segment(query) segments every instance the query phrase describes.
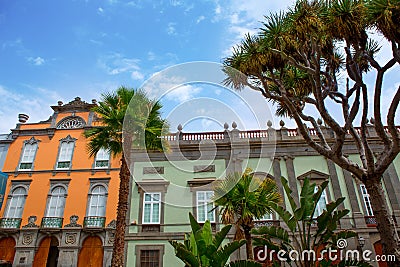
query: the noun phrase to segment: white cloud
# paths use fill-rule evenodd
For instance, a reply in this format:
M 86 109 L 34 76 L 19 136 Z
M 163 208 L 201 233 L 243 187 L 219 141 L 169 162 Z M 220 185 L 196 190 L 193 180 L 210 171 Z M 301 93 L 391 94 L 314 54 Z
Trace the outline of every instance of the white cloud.
M 171 5 L 177 7 L 175 6 L 179 6 L 183 5 L 183 2 L 178 0 L 172 0 L 170 1 Z
M 182 85 L 167 92 L 166 97 L 169 100 L 176 101 L 174 102 L 182 103 L 191 99 L 202 90 L 201 89 L 200 87 L 196 87 L 192 85 Z
M 137 71 L 133 71 L 131 74 L 131 78 L 134 80 L 143 80 L 144 76 L 141 72 Z
M 18 123 L 18 114 L 23 113 L 28 114 L 30 118 L 29 118 L 28 122 L 36 122 L 48 119 L 51 114 L 50 106 L 55 104 L 62 98 L 52 90 L 38 87 L 32 87 L 28 86 L 31 90 L 29 96 L 20 93 L 16 93 L 15 90 L 11 90 L 0 85 L 0 121 L 3 121 L 0 125 L 0 133 L 8 133 L 10 129 L 15 128 L 16 123 Z
M 98 13 L 99 14 L 103 14 L 104 13 L 104 9 L 100 7 L 97 9 Z
M 135 71 L 139 71 L 140 69 L 139 65 L 137 64 L 141 61 L 138 59 L 132 58 L 128 58 L 123 55 L 119 53 L 112 53 L 112 54 L 102 57 L 98 60 L 98 64 L 101 68 L 105 69 L 107 73 L 111 75 L 115 75 L 123 73 Z
M 34 57 L 29 57 L 28 60 L 30 62 L 37 66 L 40 66 L 44 64 L 45 62 L 46 61 L 42 58 L 40 57 L 32 58 Z
M 204 20 L 205 18 L 206 17 L 202 15 L 198 17 L 196 21 L 196 25 L 197 24 Z
M 147 55 L 147 59 L 150 61 L 155 60 L 156 56 L 154 52 L 150 51 L 149 51 Z
M 221 7 L 218 3 L 215 9 L 215 14 L 217 15 L 221 14 Z
M 224 4 L 223 10 L 218 2 L 215 3 L 216 7 L 214 21 L 224 19 L 228 25 L 229 36 L 226 40 L 226 47 L 223 52 L 223 57 L 230 55 L 232 51 L 232 47 L 241 41 L 246 33 L 255 34 L 261 26 L 261 22 L 264 21 L 264 16 L 272 12 L 277 12 L 286 9 L 294 3 L 294 0 L 269 1 L 261 0 L 248 1 L 240 0 L 231 0 Z
M 176 23 L 174 23 L 170 22 L 169 24 L 168 22 L 168 25 L 166 29 L 167 34 L 170 35 L 176 35 L 176 27 L 175 29 Z

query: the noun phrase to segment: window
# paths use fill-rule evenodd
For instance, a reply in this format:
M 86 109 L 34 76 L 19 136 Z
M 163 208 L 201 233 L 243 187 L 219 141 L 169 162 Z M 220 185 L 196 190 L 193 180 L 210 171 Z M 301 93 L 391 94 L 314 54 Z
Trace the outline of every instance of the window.
M 143 210 L 143 224 L 159 224 L 160 222 L 160 218 L 161 198 L 161 193 L 144 193 Z
M 109 150 L 103 149 L 104 148 L 100 149 L 96 155 L 95 160 L 95 168 L 108 168 L 109 164 L 110 153 Z
M 272 213 L 269 213 L 265 214 L 261 219 L 260 217 L 259 221 L 264 221 L 273 220 L 273 216 Z
M 5 213 L 5 218 L 22 218 L 22 214 L 24 206 L 27 193 L 27 190 L 23 187 L 18 187 L 13 190 L 9 200 L 7 204 L 7 207 Z
M 31 139 L 24 141 L 24 144 L 20 159 L 20 161 L 18 167 L 19 170 L 30 170 L 33 168 L 33 164 L 37 150 L 39 140 L 38 140 L 33 137 Z
M 50 194 L 50 197 L 48 201 L 48 206 L 46 214 L 46 217 L 55 217 L 59 218 L 63 217 L 64 207 L 65 207 L 66 189 L 62 186 L 57 186 L 52 189 L 52 190 Z
M 74 146 L 74 142 L 61 142 L 61 146 L 60 147 L 58 160 L 57 165 L 57 169 L 68 169 L 71 167 L 71 163 L 73 152 Z
M 71 129 L 82 128 L 86 124 L 84 120 L 80 117 L 74 116 L 73 117 L 69 117 L 62 119 L 59 123 L 58 122 L 57 129 Z
M 212 199 L 213 195 L 213 191 L 197 191 L 196 194 L 197 219 L 198 222 L 202 223 L 208 220 L 213 223 L 215 222 L 215 216 L 214 205 Z
M 374 214 L 372 208 L 370 199 L 370 195 L 369 195 L 365 186 L 365 185 L 362 184 L 360 185 L 362 196 L 364 203 L 367 215 L 368 216 L 374 216 Z
M 19 167 L 20 170 L 28 170 L 32 169 L 34 159 L 38 145 L 37 144 L 25 144 Z
M 324 209 L 325 210 L 326 210 L 327 198 L 326 190 L 323 190 L 320 198 L 316 206 L 316 207 L 313 218 L 314 217 L 315 218 L 322 214 Z M 318 191 L 319 187 L 316 186 L 314 190 L 315 194 Z
M 141 245 L 139 244 L 135 246 L 136 263 L 135 267 L 160 267 L 165 265 L 163 265 L 163 261 L 164 249 L 165 251 L 164 245 Z
M 158 250 L 141 250 L 140 253 L 140 266 L 143 267 L 159 267 L 160 265 L 159 259 L 160 257 L 160 251 Z
M 97 185 L 92 188 L 92 189 L 89 196 L 89 202 L 88 207 L 87 216 L 92 217 L 104 217 L 106 212 L 107 191 L 105 187 L 101 185 Z

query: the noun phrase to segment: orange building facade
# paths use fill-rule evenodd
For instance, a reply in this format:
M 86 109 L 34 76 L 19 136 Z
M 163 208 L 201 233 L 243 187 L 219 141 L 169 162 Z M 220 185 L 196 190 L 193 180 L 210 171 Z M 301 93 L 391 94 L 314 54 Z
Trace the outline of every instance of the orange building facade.
M 55 111 L 48 120 L 35 123 L 26 123 L 27 115 L 20 114 L 20 121 L 12 132 L 12 139 L 2 171 L 9 175 L 3 205 L 0 211 L 0 260 L 12 262 L 14 266 L 110 266 L 111 259 L 118 195 L 120 161 L 111 157 L 107 151 L 102 150 L 94 157 L 89 157 L 87 150 L 87 140 L 83 134 L 85 130 L 99 123 L 95 113 L 90 110 L 97 104 L 94 99 L 90 104 L 78 98 L 64 105 L 61 101 L 51 108 Z

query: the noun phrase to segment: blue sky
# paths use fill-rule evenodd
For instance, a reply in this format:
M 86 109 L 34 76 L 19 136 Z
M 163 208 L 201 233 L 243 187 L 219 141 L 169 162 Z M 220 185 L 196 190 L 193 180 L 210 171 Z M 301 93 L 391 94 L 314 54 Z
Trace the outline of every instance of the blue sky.
M 231 47 L 239 42 L 246 32 L 256 32 L 265 14 L 285 8 L 294 2 L 290 0 L 273 1 L 259 0 L 249 1 L 235 0 L 182 1 L 178 0 L 160 1 L 86 0 L 67 0 L 61 1 L 45 0 L 1 0 L 0 8 L 0 132 L 6 133 L 16 125 L 18 112 L 30 115 L 29 123 L 47 119 L 53 113 L 49 106 L 55 105 L 59 99 L 66 103 L 78 96 L 89 103 L 93 98 L 99 99 L 102 92 L 114 90 L 121 85 L 138 88 L 147 80 L 166 68 L 178 64 L 194 61 L 207 61 L 220 63 L 230 52 Z M 229 99 L 232 94 L 214 86 L 208 86 L 210 94 L 205 92 L 206 86 L 195 85 L 182 88 L 171 95 L 164 97 L 165 115 L 170 114 L 175 108 L 194 97 L 213 97 L 219 99 Z M 180 117 L 171 117 L 173 130 L 178 123 L 188 125 L 187 129 L 197 130 L 187 121 L 179 122 Z M 268 116 L 261 120 L 261 125 L 265 125 Z M 222 129 L 221 121 L 213 126 Z M 239 101 L 233 97 L 231 104 Z M 248 128 L 258 128 L 254 123 Z
M 120 85 L 138 87 L 153 74 L 176 64 L 193 61 L 203 61 L 220 62 L 228 55 L 231 47 L 248 31 L 255 32 L 260 25 L 263 15 L 271 11 L 285 8 L 291 1 L 241 1 L 235 0 L 185 1 L 175 0 L 163 1 L 81 0 L 59 1 L 1 0 L 0 8 L 0 132 L 7 132 L 16 125 L 18 113 L 28 113 L 30 123 L 46 119 L 53 113 L 49 106 L 55 105 L 59 99 L 66 103 L 78 96 L 89 102 L 94 98 L 99 99 L 100 93 L 116 89 Z M 189 98 L 192 92 L 187 92 Z

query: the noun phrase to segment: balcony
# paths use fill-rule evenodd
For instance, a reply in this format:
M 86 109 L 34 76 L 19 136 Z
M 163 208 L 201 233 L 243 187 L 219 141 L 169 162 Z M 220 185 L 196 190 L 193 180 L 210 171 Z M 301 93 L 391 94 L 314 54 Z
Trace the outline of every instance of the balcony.
M 62 228 L 63 220 L 63 218 L 57 217 L 43 217 L 41 223 L 41 228 L 54 229 Z
M 365 221 L 367 226 L 370 227 L 376 227 L 377 225 L 376 218 L 373 216 L 365 216 Z
M 19 229 L 21 224 L 22 219 L 20 218 L 1 218 L 0 221 L 0 228 L 7 229 Z
M 279 220 L 256 220 L 258 221 L 254 221 L 254 227 L 257 228 L 264 226 L 279 226 L 280 224 Z
M 84 218 L 84 223 L 83 227 L 86 228 L 104 228 L 105 226 L 105 222 L 106 218 L 104 217 L 93 216 L 89 216 Z

